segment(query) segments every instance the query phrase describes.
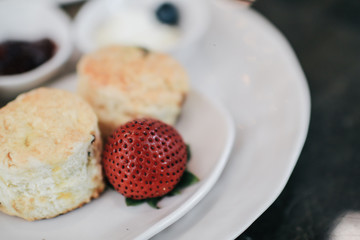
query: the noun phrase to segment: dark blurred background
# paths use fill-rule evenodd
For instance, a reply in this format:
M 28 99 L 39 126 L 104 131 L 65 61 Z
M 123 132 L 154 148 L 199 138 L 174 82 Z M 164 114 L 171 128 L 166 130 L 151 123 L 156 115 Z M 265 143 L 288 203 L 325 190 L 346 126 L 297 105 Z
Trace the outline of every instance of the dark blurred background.
M 332 237 L 332 230 L 346 213 L 360 210 L 360 99 L 360 0 L 257 0 L 253 7 L 275 25 L 285 36 L 289 41 L 296 53 L 307 77 L 311 93 L 312 102 L 311 121 L 307 140 L 299 160 L 287 185 L 283 192 L 272 206 L 237 239 L 241 240 L 284 239 L 288 240 L 309 239 L 328 239 Z M 335 239 L 360 239 L 360 234 L 348 236 L 346 232 Z

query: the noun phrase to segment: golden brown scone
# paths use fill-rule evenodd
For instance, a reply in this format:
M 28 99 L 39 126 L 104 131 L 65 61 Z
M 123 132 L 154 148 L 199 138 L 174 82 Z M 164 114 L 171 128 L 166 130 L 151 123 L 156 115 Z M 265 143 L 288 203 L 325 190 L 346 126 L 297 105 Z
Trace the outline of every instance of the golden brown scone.
M 66 91 L 46 88 L 41 88 L 21 95 L 0 110 L 0 210 L 10 215 L 18 216 L 27 220 L 34 220 L 53 217 L 79 207 L 94 198 L 98 197 L 104 188 L 102 173 L 100 162 L 102 146 L 101 138 L 98 127 L 97 118 L 91 107 L 79 97 Z
M 169 124 L 174 124 L 181 110 L 182 105 L 188 92 L 189 87 L 187 74 L 179 63 L 169 56 L 161 53 L 150 52 L 141 48 L 117 46 L 111 46 L 87 55 L 82 58 L 78 65 L 78 92 L 93 108 L 98 116 L 99 120 L 100 129 L 104 137 L 108 136 L 115 128 L 124 123 L 135 118 L 150 117 L 159 119 Z

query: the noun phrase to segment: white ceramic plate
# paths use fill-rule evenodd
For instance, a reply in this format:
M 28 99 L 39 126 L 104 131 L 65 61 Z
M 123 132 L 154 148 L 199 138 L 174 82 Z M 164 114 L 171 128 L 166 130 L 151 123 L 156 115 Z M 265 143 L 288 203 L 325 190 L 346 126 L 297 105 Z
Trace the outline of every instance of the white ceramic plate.
M 218 0 L 224 2 L 215 4 L 211 7 L 213 12 L 211 26 L 202 43 L 182 61 L 189 72 L 194 86 L 201 89 L 203 93 L 222 102 L 230 111 L 235 120 L 236 128 L 236 138 L 234 148 L 222 175 L 213 188 L 199 204 L 174 224 L 158 234 L 152 239 L 233 239 L 246 229 L 252 222 L 266 210 L 282 191 L 296 163 L 306 137 L 310 115 L 310 101 L 309 92 L 305 77 L 292 49 L 282 35 L 264 18 L 252 10 L 225 3 L 225 0 Z M 87 219 L 78 219 L 80 223 L 67 222 L 67 227 L 59 226 L 59 230 L 70 231 Z M 89 224 L 88 229 L 97 229 L 100 233 L 109 222 L 105 220 L 101 225 Z M 54 228 L 46 229 L 40 231 L 58 231 Z M 117 234 L 115 229 L 108 234 Z M 89 213 L 92 218 L 96 213 Z
M 182 114 L 176 126 L 191 148 L 192 157 L 187 168 L 201 179 L 198 183 L 184 190 L 181 195 L 163 199 L 159 204 L 160 210 L 153 209 L 146 204 L 135 207 L 126 207 L 124 197 L 112 190 L 108 190 L 99 199 L 95 200 L 81 208 L 53 219 L 33 222 L 27 222 L 18 218 L 0 214 L 0 239 L 45 239 L 49 240 L 56 239 L 147 239 L 165 228 L 177 220 L 198 203 L 208 192 L 219 177 L 225 165 L 233 145 L 235 130 L 231 117 L 224 109 L 195 91 L 191 91 L 185 103 Z M 75 74 L 53 83 L 49 86 L 75 91 L 76 79 Z
M 221 177 L 209 194 L 191 211 L 174 224 L 153 238 L 165 240 L 170 239 L 233 239 L 240 234 L 268 208 L 278 196 L 283 189 L 297 161 L 307 134 L 310 114 L 310 98 L 306 79 L 293 51 L 284 37 L 263 17 L 251 9 L 244 9 L 224 0 L 220 0 L 212 5 L 213 14 L 211 28 L 196 52 L 184 60 L 185 66 L 189 70 L 195 86 L 200 87 L 207 94 L 221 101 L 230 111 L 235 120 L 237 132 L 234 149 Z

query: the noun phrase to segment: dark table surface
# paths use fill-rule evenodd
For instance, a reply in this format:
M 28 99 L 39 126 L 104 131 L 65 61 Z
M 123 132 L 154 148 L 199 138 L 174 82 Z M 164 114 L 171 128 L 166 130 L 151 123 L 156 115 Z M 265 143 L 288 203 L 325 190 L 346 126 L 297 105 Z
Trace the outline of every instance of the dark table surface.
M 312 100 L 311 120 L 307 139 L 299 160 L 287 185 L 282 193 L 269 209 L 237 239 L 244 240 L 280 239 L 327 239 L 331 238 L 342 239 L 360 239 L 359 229 L 356 233 L 343 232 L 340 236 L 334 236 L 333 230 L 347 213 L 360 211 L 360 111 L 359 105 L 360 101 L 360 0 L 258 0 L 253 7 L 271 21 L 285 36 L 293 47 L 307 77 Z M 359 225 L 359 216 L 357 221 Z

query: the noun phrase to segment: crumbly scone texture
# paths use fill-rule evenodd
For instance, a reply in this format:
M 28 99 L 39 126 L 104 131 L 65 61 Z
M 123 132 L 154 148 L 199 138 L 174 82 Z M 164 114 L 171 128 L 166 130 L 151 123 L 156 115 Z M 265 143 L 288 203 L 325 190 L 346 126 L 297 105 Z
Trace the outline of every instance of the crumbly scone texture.
M 79 63 L 77 68 L 78 76 L 78 92 L 94 109 L 99 119 L 100 129 L 104 137 L 108 136 L 115 128 L 124 123 L 135 118 L 150 117 L 158 119 L 173 125 L 176 121 L 181 111 L 181 109 L 189 90 L 188 76 L 182 66 L 174 59 L 168 55 L 161 53 L 151 52 L 141 48 L 118 46 L 110 46 L 84 56 Z
M 19 96 L 0 110 L 0 210 L 8 214 L 20 217 L 30 221 L 35 220 L 54 217 L 79 207 L 97 197 L 104 189 L 102 170 L 100 163 L 102 147 L 102 143 L 96 115 L 90 106 L 80 97 L 62 90 L 46 88 L 40 88 Z

